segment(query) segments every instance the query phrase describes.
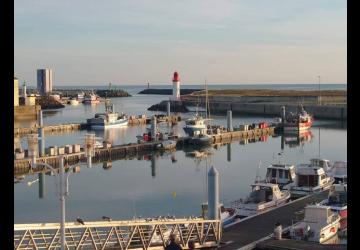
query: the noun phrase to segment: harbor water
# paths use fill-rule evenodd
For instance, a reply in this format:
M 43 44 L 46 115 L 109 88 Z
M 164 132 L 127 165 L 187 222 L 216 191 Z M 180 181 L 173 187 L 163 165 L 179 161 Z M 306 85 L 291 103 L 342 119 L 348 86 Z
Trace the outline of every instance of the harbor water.
M 309 158 L 320 157 L 333 161 L 347 159 L 347 134 L 346 123 L 328 120 L 315 121 L 308 137 L 300 139 L 295 136 L 275 137 L 270 136 L 266 140 L 246 144 L 236 141 L 228 145 L 216 145 L 207 149 L 209 157 L 193 158 L 188 156 L 188 152 L 195 150 L 190 148 L 170 153 L 156 153 L 132 159 L 112 161 L 110 168 L 103 164 L 95 164 L 90 168 L 82 165 L 80 173 L 72 173 L 69 178 L 69 194 L 66 199 L 66 221 L 74 221 L 79 216 L 85 221 L 101 220 L 102 215 L 114 219 L 130 219 L 134 217 L 148 217 L 162 215 L 174 215 L 178 218 L 201 214 L 201 205 L 207 198 L 207 171 L 214 165 L 220 174 L 220 201 L 226 206 L 233 200 L 246 196 L 250 191 L 250 185 L 254 182 L 257 172 L 263 177 L 269 164 L 278 162 L 296 164 L 309 162 Z M 26 175 L 24 180 L 14 184 L 14 223 L 58 222 L 60 217 L 60 203 L 58 195 L 59 184 L 57 176 Z M 116 111 L 132 115 L 145 114 L 149 116 L 155 113 L 147 111 L 148 107 L 169 97 L 162 95 L 140 95 L 136 94 L 142 87 L 126 89 L 133 97 L 111 98 Z M 44 124 L 77 123 L 85 121 L 96 113 L 104 111 L 104 104 L 98 104 L 94 106 L 80 104 L 76 106 L 67 105 L 64 109 L 53 111 L 44 111 Z M 121 144 L 136 142 L 136 136 L 145 132 L 147 125 L 95 131 L 96 136 L 110 141 L 114 144 Z M 46 135 L 45 141 L 46 147 L 70 144 L 82 144 L 87 131 L 76 131 L 68 133 Z M 273 120 L 273 118 L 252 116 L 233 116 L 233 126 Z M 160 131 L 173 131 L 181 136 L 184 136 L 183 121 L 174 126 L 160 124 Z M 222 116 L 213 116 L 212 124 L 226 126 L 226 114 Z M 14 125 L 27 127 L 35 123 L 35 121 L 23 121 Z M 26 138 L 22 137 L 20 141 L 23 148 L 27 148 Z M 192 114 L 182 114 L 183 120 Z M 284 149 L 280 148 L 284 141 Z M 36 181 L 40 176 L 42 181 Z

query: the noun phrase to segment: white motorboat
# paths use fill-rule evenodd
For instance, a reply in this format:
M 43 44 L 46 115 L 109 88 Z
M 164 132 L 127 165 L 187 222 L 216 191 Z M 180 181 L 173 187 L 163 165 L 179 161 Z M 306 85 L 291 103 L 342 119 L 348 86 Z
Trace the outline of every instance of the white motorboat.
M 347 183 L 347 161 L 336 161 L 333 165 L 333 167 L 331 171 L 331 174 L 328 175 L 331 175 L 334 179 L 334 183 L 338 184 L 339 183 Z
M 340 216 L 337 214 L 332 212 L 330 206 L 323 206 L 318 204 L 316 205 L 309 205 L 305 207 L 305 216 L 303 220 L 297 223 L 290 228 L 290 234 L 291 238 L 298 240 L 306 240 L 321 243 L 323 243 L 330 239 L 337 234 L 338 230 L 340 226 Z
M 219 207 L 220 217 L 222 224 L 223 227 L 234 222 L 236 220 L 237 216 L 236 212 L 234 208 L 225 208 L 223 204 L 221 203 L 220 202 Z M 202 216 L 203 218 L 207 216 L 204 214 L 206 214 L 208 210 L 208 203 L 206 202 L 202 204 Z
M 283 189 L 288 189 L 291 193 L 292 197 L 298 197 L 305 196 L 311 193 L 329 189 L 334 181 L 332 177 L 327 176 L 323 168 L 319 166 L 315 166 L 310 164 L 301 164 L 296 167 L 296 174 L 295 181 L 291 183 L 284 186 Z
M 231 208 L 225 208 L 221 203 L 220 210 L 220 217 L 222 224 L 223 227 L 228 225 L 232 223 L 237 219 L 237 215 L 235 209 Z
M 281 190 L 283 186 L 293 182 L 295 179 L 296 175 L 295 171 L 295 167 L 294 165 L 286 164 L 273 164 L 267 167 L 266 178 L 265 182 L 271 183 L 278 184 Z
M 251 185 L 252 190 L 249 196 L 243 200 L 241 199 L 232 202 L 231 207 L 235 209 L 237 216 L 241 217 L 245 217 L 255 215 L 268 209 L 274 207 L 278 206 L 287 202 L 290 198 L 290 192 L 286 190 L 281 192 L 277 184 L 269 183 L 258 182 Z
M 330 190 L 328 198 L 324 200 L 319 203 L 320 205 L 329 206 L 331 207 L 331 210 L 339 215 L 341 219 L 340 224 L 340 228 L 344 230 L 347 226 L 347 184 L 345 183 L 341 183 L 339 184 L 333 184 Z
M 205 122 L 209 119 L 205 119 L 196 113 L 194 116 L 186 120 L 185 121 L 185 125 L 183 128 L 186 133 L 192 135 L 196 131 L 201 131 L 207 128 L 207 124 Z
M 109 100 L 106 100 L 105 104 L 105 108 L 106 112 L 104 113 L 99 113 L 95 114 L 95 118 L 87 119 L 87 124 L 93 129 L 99 129 L 114 128 L 123 127 L 128 125 L 128 119 L 126 115 L 124 114 L 119 115 L 118 113 L 113 111 L 113 105 L 111 105 Z

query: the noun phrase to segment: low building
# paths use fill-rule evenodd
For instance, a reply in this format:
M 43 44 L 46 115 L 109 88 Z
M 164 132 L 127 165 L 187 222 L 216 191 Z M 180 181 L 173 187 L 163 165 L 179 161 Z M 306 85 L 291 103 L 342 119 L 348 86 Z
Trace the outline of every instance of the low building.
M 28 106 L 32 106 L 36 104 L 36 97 L 35 95 L 31 95 L 31 96 L 26 97 L 25 101 L 25 105 Z

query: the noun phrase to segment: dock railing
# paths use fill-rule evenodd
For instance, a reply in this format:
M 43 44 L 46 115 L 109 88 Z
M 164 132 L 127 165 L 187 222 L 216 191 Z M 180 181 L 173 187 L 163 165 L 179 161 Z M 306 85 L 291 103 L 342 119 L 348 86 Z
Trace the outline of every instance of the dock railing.
M 84 225 L 71 222 L 66 223 L 66 243 L 67 249 L 119 249 L 123 250 L 128 249 L 164 249 L 168 242 L 170 234 L 175 234 L 179 243 L 183 249 L 188 249 L 187 245 L 190 240 L 195 241 L 195 248 L 216 248 L 220 243 L 222 231 L 220 220 L 188 219 L 148 219 L 125 221 L 113 221 L 85 222 Z M 36 224 L 14 224 L 14 249 L 60 249 L 61 246 L 60 241 L 60 223 L 38 223 Z

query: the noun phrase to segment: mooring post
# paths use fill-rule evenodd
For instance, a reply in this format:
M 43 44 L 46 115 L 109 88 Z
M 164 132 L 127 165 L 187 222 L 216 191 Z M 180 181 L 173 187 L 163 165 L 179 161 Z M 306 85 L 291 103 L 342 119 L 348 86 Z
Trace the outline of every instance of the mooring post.
M 285 111 L 285 106 L 281 106 L 281 121 L 283 125 L 285 122 L 285 116 L 286 118 Z
M 61 250 L 65 250 L 66 241 L 65 234 L 65 199 L 64 176 L 64 159 L 61 155 L 59 158 L 59 166 L 60 172 L 59 176 L 60 180 L 60 192 L 61 210 Z
M 229 110 L 227 112 L 227 130 L 231 132 L 233 131 L 232 116 L 232 112 L 233 111 Z
M 171 103 L 169 99 L 167 102 L 167 115 L 170 119 L 170 117 L 171 113 L 170 115 L 171 111 Z
M 153 116 L 151 122 L 151 136 L 152 140 L 156 140 L 157 124 L 156 116 Z
M 44 156 L 45 154 L 45 140 L 44 136 L 43 119 L 43 115 L 42 110 L 39 110 L 38 115 L 38 136 L 40 140 L 39 143 L 39 156 Z
M 230 162 L 231 162 L 231 143 L 227 144 L 227 161 Z
M 211 219 L 218 220 L 219 218 L 219 172 L 216 170 L 214 166 L 212 166 L 208 173 L 208 218 Z

